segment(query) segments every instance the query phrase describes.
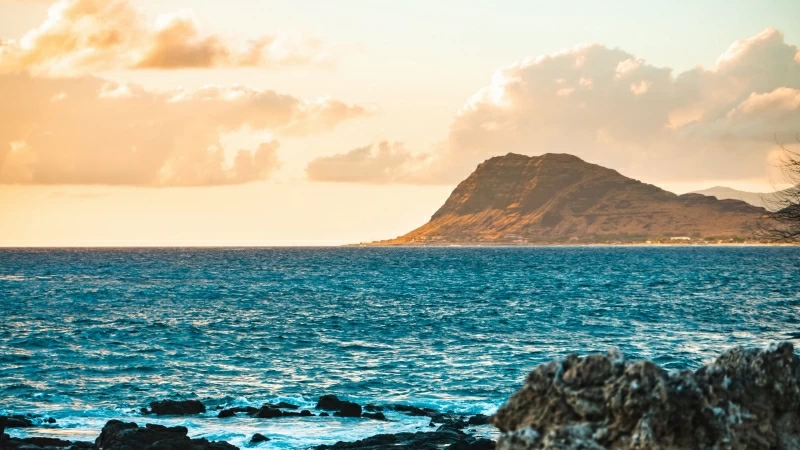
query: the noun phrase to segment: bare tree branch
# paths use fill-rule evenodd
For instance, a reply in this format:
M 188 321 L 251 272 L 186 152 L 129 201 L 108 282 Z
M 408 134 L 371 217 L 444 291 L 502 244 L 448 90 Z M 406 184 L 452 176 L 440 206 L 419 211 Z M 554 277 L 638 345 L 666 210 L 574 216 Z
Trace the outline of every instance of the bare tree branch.
M 792 186 L 787 189 L 778 191 L 770 199 L 765 199 L 768 211 L 764 221 L 759 225 L 758 235 L 763 239 L 779 242 L 800 243 L 800 151 L 792 149 L 778 141 L 782 154 L 778 164 L 782 171 L 784 180 L 782 181 Z M 795 138 L 800 144 L 800 134 L 796 134 Z

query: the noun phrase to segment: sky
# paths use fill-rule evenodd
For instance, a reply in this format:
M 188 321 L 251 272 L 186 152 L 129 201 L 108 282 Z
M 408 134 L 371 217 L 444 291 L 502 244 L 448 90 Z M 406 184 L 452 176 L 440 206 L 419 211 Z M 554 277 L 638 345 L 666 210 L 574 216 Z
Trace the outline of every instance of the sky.
M 569 153 L 679 194 L 719 185 L 765 193 L 781 182 L 775 167 L 776 141 L 792 142 L 800 128 L 800 3 L 795 1 L 609 2 L 350 0 L 329 1 L 209 0 L 0 0 L 0 246 L 336 245 L 397 237 L 425 223 L 459 182 L 483 160 L 510 152 L 537 155 L 550 152 Z

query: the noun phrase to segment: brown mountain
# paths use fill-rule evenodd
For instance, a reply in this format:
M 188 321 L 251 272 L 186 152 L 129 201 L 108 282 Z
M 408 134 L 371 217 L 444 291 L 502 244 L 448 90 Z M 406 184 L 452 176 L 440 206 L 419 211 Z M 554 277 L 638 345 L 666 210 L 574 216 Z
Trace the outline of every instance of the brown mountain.
M 696 194 L 678 195 L 624 176 L 613 170 L 589 163 L 569 154 L 548 154 L 532 157 L 510 153 L 484 162 L 466 179 L 458 185 L 445 203 L 424 226 L 396 239 L 374 243 L 381 245 L 406 245 L 589 242 L 630 242 L 651 240 L 669 240 L 673 237 L 689 237 L 693 240 L 744 238 L 751 236 L 754 224 L 766 211 L 738 200 L 719 200 L 713 197 Z

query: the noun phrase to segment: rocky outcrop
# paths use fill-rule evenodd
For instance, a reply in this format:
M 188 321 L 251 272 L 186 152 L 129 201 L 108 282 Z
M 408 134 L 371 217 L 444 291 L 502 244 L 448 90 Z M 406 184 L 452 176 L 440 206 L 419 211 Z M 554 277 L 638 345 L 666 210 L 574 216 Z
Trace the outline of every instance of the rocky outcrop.
M 26 428 L 33 427 L 34 423 L 32 417 L 28 416 L 20 415 L 13 415 L 6 417 L 0 417 L 0 428 Z
M 319 399 L 315 409 L 333 411 L 335 416 L 346 417 L 361 417 L 362 407 L 356 403 L 353 402 L 340 400 L 336 395 L 322 395 Z
M 569 154 L 549 154 L 533 157 L 516 154 L 510 154 L 486 160 L 466 179 L 459 184 L 444 204 L 425 225 L 401 237 L 373 244 L 378 245 L 421 245 L 521 243 L 542 243 L 643 242 L 650 239 L 670 241 L 670 237 L 689 237 L 693 240 L 747 238 L 752 236 L 754 227 L 767 211 L 738 200 L 724 200 L 697 194 L 678 195 L 624 176 L 613 170 L 589 163 Z
M 735 348 L 724 353 L 714 362 L 695 371 L 669 372 L 648 361 L 627 361 L 614 349 L 605 355 L 572 356 L 537 367 L 527 378 L 524 387 L 514 394 L 491 420 L 501 432 L 497 449 L 510 450 L 534 449 L 553 450 L 637 449 L 642 450 L 738 449 L 765 449 L 787 450 L 800 448 L 800 362 L 791 344 L 784 343 L 764 349 Z
M 250 441 L 251 444 L 256 444 L 264 442 L 270 441 L 270 439 L 263 435 L 259 433 L 255 433 L 252 437 Z
M 293 411 L 300 408 L 298 406 L 282 402 L 277 404 L 266 403 L 261 408 L 251 407 L 236 407 L 221 410 L 218 414 L 217 418 L 230 418 L 234 417 L 239 413 L 245 413 L 253 417 L 269 419 L 283 417 L 310 417 L 315 415 L 306 409 L 299 412 Z M 289 411 L 284 410 L 280 408 L 289 409 Z
M 143 414 L 168 415 L 189 415 L 205 413 L 206 412 L 206 408 L 204 404 L 198 400 L 186 400 L 182 401 L 166 400 L 159 401 L 150 403 L 150 410 L 143 409 Z
M 167 427 L 159 425 L 148 424 L 143 428 L 134 423 L 126 423 L 115 420 L 107 422 L 95 443 L 96 450 L 227 450 L 238 450 L 238 448 L 225 442 L 212 442 L 205 439 L 191 439 L 187 436 L 188 430 L 184 427 Z
M 41 437 L 32 437 L 19 439 L 17 438 L 11 438 L 7 435 L 4 435 L 6 447 L 2 447 L 3 440 L 0 440 L 0 448 L 5 448 L 10 450 L 14 450 L 18 449 L 23 450 L 71 450 L 94 449 L 94 444 L 90 442 L 73 442 L 55 438 Z
M 333 445 L 323 445 L 314 448 L 318 450 L 348 450 L 352 449 L 365 450 L 438 450 L 442 449 L 459 450 L 491 450 L 495 448 L 495 441 L 475 438 L 457 430 L 445 429 L 440 429 L 434 432 L 401 433 L 393 434 L 380 434 L 361 440 L 353 442 L 338 442 Z

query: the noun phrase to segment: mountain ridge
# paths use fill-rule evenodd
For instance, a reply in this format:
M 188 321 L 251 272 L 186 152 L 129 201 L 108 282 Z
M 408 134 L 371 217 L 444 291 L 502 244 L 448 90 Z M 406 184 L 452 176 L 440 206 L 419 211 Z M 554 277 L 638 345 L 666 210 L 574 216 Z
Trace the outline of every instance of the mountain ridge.
M 559 243 L 567 242 L 594 243 L 614 241 L 633 242 L 670 239 L 677 237 L 712 241 L 748 238 L 758 219 L 767 211 L 738 200 L 725 200 L 694 193 L 679 195 L 625 176 L 615 170 L 587 162 L 571 154 L 546 153 L 537 157 L 510 153 L 486 160 L 458 185 L 428 223 L 398 238 L 372 243 L 378 245 L 514 244 Z
M 691 192 L 693 193 L 715 197 L 720 200 L 731 199 L 740 200 L 757 207 L 762 207 L 768 210 L 775 210 L 780 209 L 782 196 L 787 194 L 789 190 L 766 193 L 760 193 L 737 190 L 729 187 L 721 186 L 715 186 L 710 188 Z

